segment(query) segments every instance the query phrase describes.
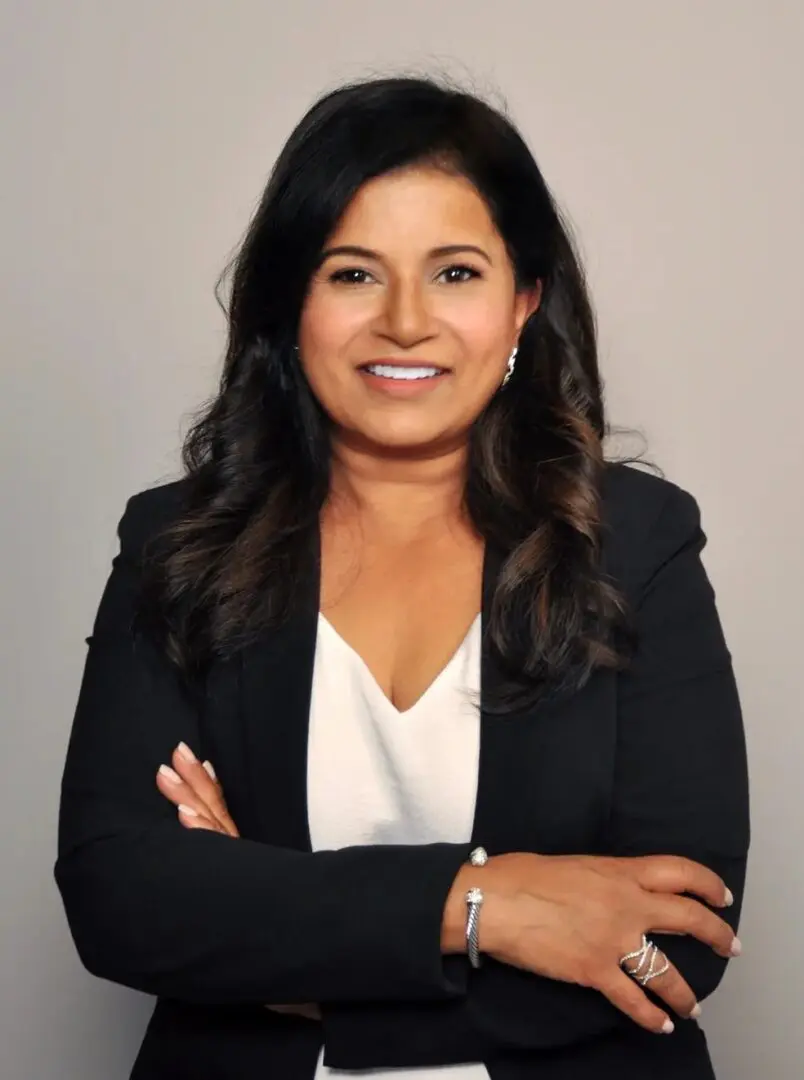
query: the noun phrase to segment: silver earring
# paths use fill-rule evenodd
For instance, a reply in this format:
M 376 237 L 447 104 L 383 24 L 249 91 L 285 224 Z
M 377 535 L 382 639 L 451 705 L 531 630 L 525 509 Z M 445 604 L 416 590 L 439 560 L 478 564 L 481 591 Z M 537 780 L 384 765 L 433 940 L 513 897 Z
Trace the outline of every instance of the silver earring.
M 514 370 L 516 357 L 518 352 L 518 347 L 515 346 L 512 351 L 507 362 L 507 368 L 501 385 L 505 387 L 512 375 Z

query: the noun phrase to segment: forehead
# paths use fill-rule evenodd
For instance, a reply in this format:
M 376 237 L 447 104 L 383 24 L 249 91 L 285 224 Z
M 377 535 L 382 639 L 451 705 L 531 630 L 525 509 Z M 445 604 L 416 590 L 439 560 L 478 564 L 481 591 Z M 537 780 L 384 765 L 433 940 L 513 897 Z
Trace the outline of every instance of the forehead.
M 487 206 L 475 187 L 463 176 L 450 174 L 434 168 L 412 167 L 371 179 L 361 187 L 344 213 L 331 237 L 333 241 L 362 243 L 368 246 L 392 246 L 404 241 L 430 247 L 439 242 L 450 243 L 462 240 L 483 240 L 488 244 L 501 243 Z

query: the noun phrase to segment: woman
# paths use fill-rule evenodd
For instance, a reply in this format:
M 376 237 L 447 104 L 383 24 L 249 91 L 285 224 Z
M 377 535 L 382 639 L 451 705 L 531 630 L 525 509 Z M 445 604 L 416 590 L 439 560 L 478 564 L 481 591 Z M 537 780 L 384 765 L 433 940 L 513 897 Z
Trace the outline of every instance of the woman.
M 118 529 L 121 546 L 95 620 L 65 769 L 56 875 L 77 949 L 90 972 L 159 997 L 132 1076 L 134 1080 L 359 1076 L 435 1080 L 669 1077 L 695 1080 L 713 1075 L 697 1015 L 735 954 L 749 833 L 744 739 L 734 678 L 700 553 L 704 543 L 695 499 L 669 482 L 603 459 L 604 420 L 593 321 L 581 269 L 542 176 L 516 128 L 484 102 L 428 79 L 393 78 L 348 85 L 320 99 L 283 149 L 234 267 L 227 357 L 219 392 L 185 443 L 185 477 L 130 498 Z

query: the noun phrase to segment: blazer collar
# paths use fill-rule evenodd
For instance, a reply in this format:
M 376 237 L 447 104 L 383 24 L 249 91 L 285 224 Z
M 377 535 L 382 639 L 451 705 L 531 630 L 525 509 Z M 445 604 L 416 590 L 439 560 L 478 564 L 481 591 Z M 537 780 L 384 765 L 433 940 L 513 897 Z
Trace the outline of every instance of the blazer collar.
M 257 839 L 302 851 L 311 851 L 307 811 L 307 751 L 309 718 L 319 605 L 320 567 L 320 539 L 317 528 L 304 544 L 304 574 L 292 617 L 279 627 L 268 631 L 242 652 L 240 709 L 244 730 L 246 761 Z M 487 645 L 487 619 L 497 578 L 504 558 L 503 553 L 487 545 L 483 563 L 480 751 L 477 795 L 471 843 L 483 845 L 491 853 L 510 850 L 512 822 L 516 822 L 516 788 L 533 784 L 532 772 L 517 774 L 518 741 L 516 716 L 488 715 L 483 705 L 500 676 Z M 500 799 L 504 787 L 506 798 Z

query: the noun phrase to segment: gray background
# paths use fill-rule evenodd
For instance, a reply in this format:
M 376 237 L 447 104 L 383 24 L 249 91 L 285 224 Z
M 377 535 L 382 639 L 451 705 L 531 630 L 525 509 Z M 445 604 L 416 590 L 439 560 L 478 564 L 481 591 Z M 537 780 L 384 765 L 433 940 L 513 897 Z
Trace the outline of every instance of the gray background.
M 701 502 L 710 542 L 706 557 L 736 663 L 748 727 L 753 785 L 753 851 L 742 935 L 746 951 L 703 1013 L 721 1078 L 791 1080 L 801 1075 L 804 1029 L 800 1016 L 804 891 L 801 863 L 803 726 L 800 721 L 802 614 L 802 336 L 804 17 L 799 0 L 653 0 L 400 2 L 227 0 L 5 0 L 0 6 L 2 125 L 2 515 L 2 821 L 0 937 L 0 1043 L 7 1080 L 111 1080 L 126 1077 L 150 1009 L 150 999 L 88 977 L 74 953 L 52 879 L 58 782 L 91 622 L 116 544 L 114 529 L 129 494 L 174 473 L 187 411 L 212 389 L 225 337 L 212 283 L 245 226 L 279 146 L 317 93 L 346 77 L 407 67 L 443 66 L 482 89 L 500 87 L 580 232 L 601 321 L 602 359 L 613 421 L 642 428 L 668 476 L 692 490 Z

